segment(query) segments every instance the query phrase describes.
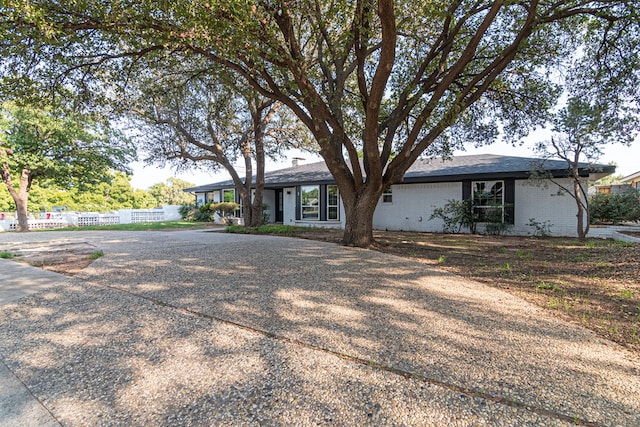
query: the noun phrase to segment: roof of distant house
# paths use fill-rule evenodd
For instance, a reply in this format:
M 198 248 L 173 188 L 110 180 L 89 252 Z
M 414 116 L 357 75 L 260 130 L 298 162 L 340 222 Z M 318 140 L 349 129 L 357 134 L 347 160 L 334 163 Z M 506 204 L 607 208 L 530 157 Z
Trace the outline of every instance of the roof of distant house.
M 623 183 L 627 182 L 631 182 L 635 180 L 640 178 L 640 171 L 634 173 L 624 177 L 619 181 Z
M 449 158 L 420 159 L 413 164 L 405 174 L 403 183 L 451 182 L 467 179 L 473 179 L 477 180 L 485 178 L 497 179 L 502 178 L 513 178 L 524 179 L 528 178 L 532 170 L 539 169 L 541 163 L 545 170 L 555 177 L 568 176 L 568 164 L 563 160 L 555 160 L 484 154 L 476 155 L 457 156 Z M 287 168 L 265 173 L 265 188 L 280 188 L 294 185 L 327 184 L 335 182 L 324 162 L 307 163 Z M 588 176 L 594 174 L 605 176 L 615 172 L 615 166 L 607 165 L 592 165 L 585 163 L 580 163 L 581 176 Z M 220 182 L 184 189 L 189 192 L 205 192 L 234 187 L 232 179 Z

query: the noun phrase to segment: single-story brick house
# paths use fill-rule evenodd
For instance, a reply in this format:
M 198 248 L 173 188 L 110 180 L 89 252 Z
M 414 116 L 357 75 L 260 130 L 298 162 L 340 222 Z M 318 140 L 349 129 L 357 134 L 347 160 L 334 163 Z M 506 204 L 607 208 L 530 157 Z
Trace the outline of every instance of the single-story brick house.
M 407 172 L 402 183 L 395 184 L 385 191 L 378 203 L 373 220 L 374 229 L 434 232 L 442 231 L 443 224 L 440 219 L 429 220 L 435 208 L 442 207 L 450 200 L 474 200 L 474 210 L 482 219 L 483 209 L 500 209 L 504 222 L 511 224 L 510 234 L 530 235 L 534 230 L 528 223 L 532 219 L 541 224 L 547 222 L 553 235 L 575 236 L 577 207 L 573 198 L 563 193 L 558 185 L 549 180 L 535 181 L 529 179 L 532 168 L 541 159 L 493 155 L 468 155 L 445 159 L 419 159 Z M 344 226 L 344 211 L 335 182 L 324 162 L 298 165 L 266 173 L 264 198 L 271 222 L 292 225 L 320 226 L 339 228 Z M 184 189 L 195 194 L 198 205 L 213 201 L 239 201 L 231 180 Z M 566 162 L 558 160 L 546 160 L 543 164 L 545 169 L 555 180 L 568 188 L 572 188 Z M 585 187 L 590 180 L 595 180 L 615 172 L 615 166 L 580 164 L 580 173 Z

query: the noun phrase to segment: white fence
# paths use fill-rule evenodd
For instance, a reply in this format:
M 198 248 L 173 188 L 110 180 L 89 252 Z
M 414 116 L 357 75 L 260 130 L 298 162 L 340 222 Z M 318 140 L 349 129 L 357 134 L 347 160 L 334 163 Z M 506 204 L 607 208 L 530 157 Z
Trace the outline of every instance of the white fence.
M 41 213 L 41 219 L 30 218 L 28 221 L 30 230 L 60 228 L 75 226 L 97 226 L 119 224 L 140 223 L 151 222 L 180 220 L 181 218 L 179 211 L 180 206 L 176 205 L 171 205 L 153 209 L 136 209 L 120 210 L 114 213 L 100 213 L 50 212 Z M 5 231 L 16 231 L 18 227 L 18 221 L 14 218 L 8 218 L 8 215 L 4 214 L 0 218 L 0 232 Z

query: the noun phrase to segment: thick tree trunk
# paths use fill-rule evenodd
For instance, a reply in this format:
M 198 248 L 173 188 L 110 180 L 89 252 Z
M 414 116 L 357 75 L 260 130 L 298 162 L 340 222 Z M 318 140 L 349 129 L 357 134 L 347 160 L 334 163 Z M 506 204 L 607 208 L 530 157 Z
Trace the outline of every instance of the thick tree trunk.
M 342 196 L 345 209 L 345 227 L 343 235 L 343 244 L 351 246 L 364 247 L 369 247 L 375 243 L 373 236 L 373 217 L 378 201 L 382 194 L 382 190 L 377 191 L 368 186 L 364 186 L 360 192 L 350 196 L 347 194 Z
M 28 193 L 20 191 L 14 201 L 16 205 L 17 214 L 18 222 L 18 227 L 17 231 L 22 232 L 29 231 L 28 218 Z
M 8 162 L 4 162 L 0 171 L 0 175 L 2 176 L 2 180 L 5 184 L 16 206 L 16 210 L 18 219 L 18 227 L 17 231 L 24 232 L 29 231 L 28 218 L 28 197 L 32 179 L 31 173 L 29 169 L 25 167 L 22 167 L 19 187 L 17 191 L 13 185 L 11 178 Z

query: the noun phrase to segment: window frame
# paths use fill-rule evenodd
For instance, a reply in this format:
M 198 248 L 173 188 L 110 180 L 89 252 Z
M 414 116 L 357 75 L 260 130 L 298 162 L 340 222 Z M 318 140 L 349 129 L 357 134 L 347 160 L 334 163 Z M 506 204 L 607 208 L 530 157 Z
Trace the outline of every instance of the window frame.
M 490 210 L 496 210 L 500 211 L 501 223 L 505 223 L 505 196 L 506 188 L 504 180 L 485 180 L 481 181 L 471 181 L 471 198 L 473 214 L 477 222 L 482 223 L 491 222 L 487 220 Z M 476 197 L 476 193 L 489 194 L 491 197 Z M 477 184 L 484 184 L 483 190 L 477 191 Z M 493 190 L 497 184 L 501 184 L 499 190 Z M 500 194 L 500 203 L 497 202 L 497 195 Z M 491 189 L 489 191 L 485 191 L 488 185 Z M 488 203 L 482 203 L 484 199 Z
M 340 221 L 340 199 L 338 186 L 334 184 L 327 184 L 326 187 L 326 215 L 327 221 Z M 331 210 L 335 208 L 335 217 L 332 219 Z M 332 196 L 330 188 L 335 188 L 335 194 Z M 331 203 L 331 198 L 335 196 L 335 203 Z
M 300 219 L 303 221 L 320 221 L 320 185 L 300 185 Z M 309 193 L 315 190 L 316 192 L 315 204 L 311 203 L 305 204 L 305 193 Z M 316 212 L 315 217 L 305 216 L 305 208 Z M 312 202 L 314 200 L 308 200 L 308 202 Z M 306 189 L 313 189 L 311 190 L 304 190 Z
M 383 192 L 381 196 L 381 200 L 383 204 L 393 204 L 393 189 L 391 185 L 383 190 Z

